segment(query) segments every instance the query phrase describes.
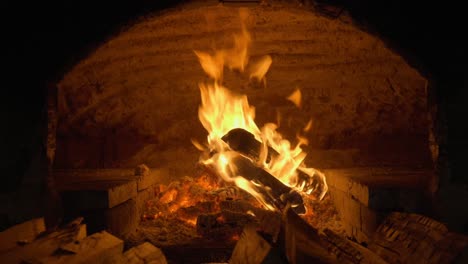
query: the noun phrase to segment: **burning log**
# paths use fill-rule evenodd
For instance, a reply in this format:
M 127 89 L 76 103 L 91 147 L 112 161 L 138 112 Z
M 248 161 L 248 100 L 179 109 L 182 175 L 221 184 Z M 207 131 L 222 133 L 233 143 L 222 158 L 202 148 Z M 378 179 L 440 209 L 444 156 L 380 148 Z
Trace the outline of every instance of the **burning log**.
M 237 170 L 237 174 L 254 183 L 263 187 L 258 189 L 258 192 L 262 194 L 269 204 L 273 205 L 277 208 L 281 210 L 289 203 L 291 206 L 293 211 L 299 214 L 305 213 L 306 211 L 302 197 L 297 191 L 285 185 L 275 177 L 263 169 L 257 166 L 249 159 L 241 155 L 236 156 L 232 161 L 236 166 Z
M 222 140 L 228 144 L 231 149 L 240 153 L 258 162 L 262 146 L 262 143 L 256 140 L 253 134 L 245 130 L 240 128 L 230 130 L 226 135 L 222 136 Z M 306 190 L 310 190 L 313 192 L 323 193 L 324 186 L 317 177 L 312 177 L 307 174 L 299 169 L 297 170 L 298 186 L 302 186 Z M 266 162 L 270 162 L 272 158 L 279 156 L 278 152 L 269 146 L 268 147 L 268 151 L 266 159 Z
M 295 212 L 299 214 L 304 214 L 306 211 L 302 197 L 297 191 L 288 186 L 283 184 L 282 182 L 262 168 L 255 165 L 252 160 L 240 154 L 234 157 L 229 161 L 236 166 L 236 174 L 253 183 L 257 187 L 256 192 L 260 193 L 262 197 L 268 205 L 270 205 L 280 210 L 284 208 L 289 203 Z
M 228 144 L 231 149 L 236 151 L 254 160 L 258 161 L 260 156 L 261 148 L 261 143 L 255 139 L 254 135 L 243 129 L 239 128 L 231 129 L 227 134 L 222 137 L 222 140 Z M 266 159 L 268 163 L 271 159 L 272 155 L 279 155 L 274 149 L 268 146 L 268 155 Z

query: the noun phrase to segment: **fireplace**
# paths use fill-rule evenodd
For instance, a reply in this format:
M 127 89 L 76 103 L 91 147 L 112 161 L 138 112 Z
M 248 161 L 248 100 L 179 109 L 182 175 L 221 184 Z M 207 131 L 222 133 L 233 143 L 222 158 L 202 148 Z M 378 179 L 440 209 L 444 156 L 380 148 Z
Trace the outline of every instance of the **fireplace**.
M 430 167 L 427 81 L 399 55 L 392 51 L 377 37 L 370 35 L 344 19 L 330 19 L 313 12 L 292 6 L 282 10 L 278 7 L 266 7 L 254 5 L 248 23 L 253 39 L 251 57 L 271 55 L 273 63 L 267 75 L 267 89 L 244 77 L 227 72 L 224 78 L 225 85 L 245 94 L 256 108 L 257 122 L 264 123 L 275 120 L 278 112 L 286 117 L 282 122 L 292 128 L 284 132 L 291 138 L 295 136 L 295 128 L 304 126 L 311 118 L 314 124 L 309 146 L 311 163 L 330 168 L 361 166 L 373 166 Z M 168 166 L 172 161 L 178 164 L 171 169 L 182 171 L 186 170 L 174 156 L 195 160 L 198 154 L 187 141 L 191 138 L 204 140 L 205 132 L 196 115 L 200 99 L 197 83 L 206 76 L 199 65 L 193 50 L 210 48 L 230 40 L 229 36 L 240 27 L 234 8 L 213 6 L 191 7 L 177 8 L 138 23 L 107 42 L 75 66 L 58 84 L 58 110 L 57 151 L 56 168 L 94 168 L 131 167 L 144 163 L 151 167 Z M 304 108 L 300 112 L 285 98 L 299 87 L 303 94 Z M 182 162 L 190 166 L 194 162 Z
M 443 225 L 425 216 L 432 214 L 431 202 L 440 180 L 436 170 L 439 159 L 439 149 L 430 81 L 378 36 L 367 31 L 339 7 L 268 1 L 193 1 L 140 18 L 106 41 L 74 65 L 48 92 L 48 155 L 50 167 L 49 187 L 57 193 L 52 200 L 61 205 L 64 222 L 83 215 L 89 233 L 105 230 L 122 239 L 128 249 L 147 241 L 161 248 L 169 262 L 178 263 L 226 262 L 239 256 L 243 244 L 252 233 L 251 224 L 261 231 L 263 240 L 278 246 L 290 263 L 301 263 L 301 258 L 314 257 L 319 260 L 357 263 L 362 259 L 384 263 L 410 262 L 422 258 L 435 264 L 443 258 L 453 261 L 468 243 L 463 235 L 452 233 Z M 277 131 L 294 145 L 303 140 L 308 142 L 300 147 L 307 155 L 296 171 L 305 163 L 317 171 L 309 175 L 318 187 L 297 194 L 302 200 L 282 196 L 295 192 L 300 184 L 290 186 L 270 168 L 259 167 L 252 161 L 263 156 L 261 137 L 253 139 L 254 148 L 247 142 L 257 134 L 241 126 L 232 126 L 226 133 L 241 127 L 241 135 L 222 133 L 222 140 L 238 153 L 249 157 L 247 181 L 258 183 L 257 179 L 272 178 L 259 183 L 270 188 L 276 183 L 287 190 L 265 202 L 267 194 L 244 187 L 231 175 L 223 177 L 221 168 L 210 165 L 205 155 L 220 151 L 207 143 L 207 126 L 199 116 L 206 98 L 200 98 L 200 83 L 228 88 L 234 94 L 247 96 L 249 105 L 255 108 L 255 121 L 259 128 L 268 123 L 277 124 Z M 310 248 L 318 242 L 324 251 L 308 251 L 306 246 L 290 250 L 289 246 L 296 238 Z M 433 253 L 441 248 L 438 244 L 451 239 L 458 242 L 450 249 L 446 247 L 439 256 Z M 222 58 L 220 67 L 218 54 L 235 53 L 240 66 L 231 61 L 231 54 Z M 219 76 L 212 72 L 211 63 L 224 71 Z M 426 248 L 412 248 L 409 242 L 428 244 Z M 249 146 L 247 151 L 236 149 L 233 142 Z M 404 247 L 397 243 L 398 233 L 408 234 L 400 240 Z M 253 160 L 248 154 L 252 149 L 258 152 Z M 234 135 L 230 142 L 225 136 Z

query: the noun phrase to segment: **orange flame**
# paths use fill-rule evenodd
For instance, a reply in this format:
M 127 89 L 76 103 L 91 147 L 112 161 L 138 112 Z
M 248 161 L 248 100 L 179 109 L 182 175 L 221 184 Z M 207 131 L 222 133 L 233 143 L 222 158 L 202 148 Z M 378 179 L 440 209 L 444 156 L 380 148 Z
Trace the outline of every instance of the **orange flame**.
M 291 95 L 287 97 L 288 100 L 292 102 L 299 108 L 301 108 L 302 102 L 302 95 L 300 90 L 298 89 L 296 89 Z
M 271 123 L 267 123 L 260 130 L 255 121 L 255 108 L 249 105 L 247 96 L 235 94 L 221 85 L 223 74 L 224 66 L 244 72 L 249 61 L 248 48 L 252 40 L 242 20 L 242 30 L 240 34 L 234 36 L 234 46 L 229 49 L 220 49 L 211 54 L 205 52 L 195 51 L 204 72 L 214 80 L 209 83 L 199 83 L 201 95 L 201 104 L 198 115 L 201 123 L 208 132 L 208 145 L 210 150 L 216 153 L 211 158 L 201 160 L 203 163 L 212 165 L 224 180 L 235 184 L 252 195 L 267 208 L 271 210 L 275 209 L 274 205 L 269 204 L 258 190 L 263 187 L 246 179 L 241 175 L 237 175 L 237 169 L 231 160 L 240 154 L 231 150 L 221 138 L 233 129 L 240 128 L 250 132 L 263 145 L 260 154 L 260 164 L 267 171 L 285 184 L 305 195 L 312 193 L 315 189 L 314 185 L 309 183 L 315 180 L 321 182 L 322 186 L 317 196 L 322 199 L 328 188 L 323 174 L 312 168 L 307 168 L 304 163 L 306 153 L 302 151 L 301 146 L 307 144 L 307 139 L 298 136 L 298 144 L 293 147 L 289 141 L 285 139 L 277 131 L 278 125 Z M 250 78 L 265 82 L 265 76 L 272 62 L 271 56 L 266 56 L 249 67 Z M 301 91 L 297 89 L 288 97 L 296 106 L 301 107 Z M 267 161 L 268 153 L 268 146 L 273 148 L 279 154 Z M 311 121 L 304 130 L 308 131 L 311 126 Z M 302 173 L 303 177 L 299 180 L 298 173 Z M 242 12 L 241 17 L 245 18 L 246 14 Z M 200 149 L 199 144 L 195 145 Z M 308 178 L 304 179 L 305 174 Z

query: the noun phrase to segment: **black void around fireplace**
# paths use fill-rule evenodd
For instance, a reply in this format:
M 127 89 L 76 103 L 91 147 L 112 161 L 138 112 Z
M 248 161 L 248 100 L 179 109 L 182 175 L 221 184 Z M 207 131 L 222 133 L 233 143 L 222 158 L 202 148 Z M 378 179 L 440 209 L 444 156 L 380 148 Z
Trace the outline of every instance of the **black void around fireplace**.
M 314 124 L 310 139 L 308 164 L 321 169 L 329 176 L 330 192 L 336 199 L 334 204 L 346 224 L 346 236 L 365 244 L 389 211 L 405 211 L 421 213 L 432 216 L 460 232 L 466 231 L 466 219 L 458 206 L 467 197 L 463 188 L 466 181 L 459 168 L 464 164 L 458 149 L 463 147 L 462 130 L 453 114 L 463 110 L 463 95 L 455 87 L 462 84 L 461 63 L 436 50 L 442 46 L 436 37 L 426 41 L 431 28 L 439 28 L 432 24 L 422 25 L 425 15 L 417 8 L 409 7 L 389 8 L 386 15 L 378 15 L 382 9 L 369 4 L 327 5 L 321 2 L 289 3 L 266 1 L 266 4 L 248 5 L 251 12 L 249 29 L 253 32 L 253 56 L 271 54 L 274 64 L 267 76 L 268 86 L 266 90 L 247 80 L 238 80 L 236 74 L 226 76 L 226 86 L 247 94 L 252 105 L 256 106 L 258 123 L 275 120 L 278 111 L 291 119 L 284 121 L 283 132 L 290 137 L 312 117 Z M 108 20 L 126 24 L 120 33 L 109 34 L 111 26 L 96 22 L 66 22 L 81 31 L 75 36 L 63 29 L 56 30 L 72 43 L 59 48 L 58 54 L 82 54 L 85 44 L 94 43 L 88 54 L 65 60 L 58 55 L 55 60 L 60 66 L 52 65 L 34 74 L 40 80 L 57 74 L 48 93 L 51 109 L 57 115 L 48 120 L 49 126 L 56 121 L 56 130 L 48 130 L 55 135 L 56 143 L 52 169 L 67 177 L 77 172 L 107 169 L 127 172 L 142 163 L 167 172 L 160 180 L 167 183 L 192 170 L 198 154 L 190 143 L 190 138 L 204 139 L 205 132 L 197 119 L 199 100 L 197 84 L 204 77 L 192 49 L 208 49 L 239 28 L 233 6 L 200 1 L 173 7 L 127 23 L 130 11 L 119 11 L 126 19 L 114 17 Z M 304 109 L 298 111 L 284 98 L 298 86 L 303 91 Z M 391 11 L 407 14 L 407 22 L 393 22 L 395 16 Z M 46 49 L 50 55 L 58 43 L 51 43 L 50 47 L 44 44 L 30 50 Z M 33 147 L 25 146 L 18 157 L 31 156 Z M 447 53 L 461 51 L 454 40 L 453 49 L 444 46 Z M 95 11 L 94 21 L 101 21 L 101 12 Z M 83 14 L 96 9 L 82 5 Z M 100 31 L 87 37 L 90 28 Z M 46 35 L 58 40 L 54 33 L 46 31 Z M 19 165 L 15 173 L 21 175 L 23 166 Z M 147 9 L 135 7 L 135 13 Z M 78 35 L 89 40 L 78 41 Z M 42 43 L 52 42 L 40 37 Z

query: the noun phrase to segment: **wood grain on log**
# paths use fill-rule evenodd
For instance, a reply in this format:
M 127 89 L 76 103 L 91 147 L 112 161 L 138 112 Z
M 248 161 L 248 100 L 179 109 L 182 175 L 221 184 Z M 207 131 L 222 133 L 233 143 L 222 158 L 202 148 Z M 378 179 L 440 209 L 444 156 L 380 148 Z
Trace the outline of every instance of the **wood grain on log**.
M 368 264 L 388 264 L 382 258 L 368 249 L 362 246 L 335 233 L 331 230 L 325 229 L 323 234 L 321 236 L 326 243 L 328 249 L 332 254 L 336 256 L 338 263 Z

